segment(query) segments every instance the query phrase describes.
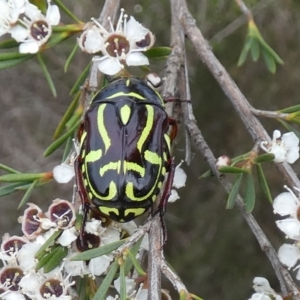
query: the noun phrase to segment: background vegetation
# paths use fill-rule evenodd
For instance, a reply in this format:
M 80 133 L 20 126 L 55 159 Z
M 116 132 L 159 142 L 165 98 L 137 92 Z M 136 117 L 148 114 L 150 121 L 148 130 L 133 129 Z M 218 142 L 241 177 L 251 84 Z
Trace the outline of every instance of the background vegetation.
M 179 191 L 181 199 L 174 204 L 169 204 L 166 219 L 168 230 L 168 240 L 165 250 L 166 257 L 188 287 L 189 291 L 209 300 L 226 299 L 248 299 L 252 293 L 252 281 L 255 276 L 262 276 L 269 279 L 271 286 L 278 289 L 278 283 L 269 262 L 237 210 L 225 210 L 226 195 L 222 187 L 215 179 L 197 179 L 201 174 L 207 170 L 208 166 L 201 156 L 195 151 L 191 165 L 183 167 L 188 175 L 187 186 Z M 234 1 L 216 0 L 188 1 L 188 6 L 206 39 L 210 41 L 214 52 L 254 108 L 276 110 L 299 103 L 300 85 L 300 1 L 285 0 L 279 1 L 245 1 L 249 8 L 258 7 L 254 14 L 255 21 L 265 39 L 284 61 L 284 66 L 279 66 L 275 75 L 270 74 L 261 58 L 256 64 L 248 59 L 244 66 L 237 68 L 237 62 L 247 34 L 247 22 Z M 72 49 L 72 44 L 67 41 L 59 46 L 46 52 L 45 56 L 58 92 L 57 98 L 53 98 L 36 59 L 30 60 L 20 66 L 0 71 L 0 158 L 1 162 L 23 172 L 32 172 L 49 171 L 60 162 L 62 151 L 58 151 L 48 158 L 43 157 L 44 150 L 51 142 L 51 137 L 59 121 L 72 99 L 68 94 L 75 81 L 89 60 L 89 56 L 79 52 L 66 75 L 61 68 Z M 232 157 L 248 151 L 253 147 L 252 140 L 224 94 L 206 68 L 190 48 L 188 56 L 192 101 L 198 125 L 213 151 L 216 157 L 225 154 Z M 157 39 L 156 46 L 168 46 L 170 41 L 170 12 L 169 1 L 127 0 L 122 4 L 128 14 L 132 14 L 155 33 Z M 277 229 L 271 207 L 261 194 L 257 199 L 254 215 L 265 232 L 275 246 L 279 247 L 284 241 L 283 234 Z M 0 233 L 21 233 L 17 218 L 23 212 L 15 210 L 23 193 L 19 193 L 1 199 Z M 61 186 L 54 182 L 46 186 L 38 188 L 31 197 L 31 202 L 46 206 L 55 198 L 71 199 L 73 185 Z M 96 12 L 100 12 L 99 1 L 85 0 L 81 1 L 67 0 L 66 4 L 83 21 L 89 20 Z M 273 198 L 282 191 L 284 182 L 271 162 L 266 170 Z M 175 156 L 178 163 L 184 156 L 184 136 L 180 133 L 178 146 Z M 282 130 L 276 120 L 261 120 L 270 134 L 277 128 Z M 241 19 L 241 25 L 228 35 L 222 33 L 225 27 L 237 19 Z M 153 69 L 164 76 L 164 64 L 154 62 Z M 299 162 L 292 166 L 299 173 Z

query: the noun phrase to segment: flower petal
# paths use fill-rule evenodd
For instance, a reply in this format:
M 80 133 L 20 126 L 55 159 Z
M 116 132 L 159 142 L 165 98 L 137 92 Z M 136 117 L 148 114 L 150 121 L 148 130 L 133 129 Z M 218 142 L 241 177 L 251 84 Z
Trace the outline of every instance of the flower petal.
M 143 26 L 137 21 L 136 21 L 134 17 L 131 16 L 129 20 L 126 25 L 126 30 L 125 34 L 126 34 L 128 40 L 130 40 L 139 41 L 143 39 L 149 31 L 148 29 Z
M 178 166 L 177 166 L 175 170 L 175 173 L 173 183 L 173 187 L 178 188 L 184 187 L 186 182 L 187 176 L 184 170 Z
M 27 54 L 25 53 L 30 53 L 34 54 L 38 52 L 39 50 L 39 43 L 36 41 L 32 40 L 30 41 L 26 41 L 20 44 L 19 47 L 19 52 L 22 53 Z
M 140 52 L 131 52 L 127 55 L 126 60 L 126 64 L 129 66 L 136 66 L 145 65 L 149 65 L 149 61 L 147 57 Z
M 290 132 L 283 134 L 281 139 L 284 144 L 288 149 L 296 147 L 298 147 L 299 143 L 299 139 L 294 132 Z
M 286 161 L 290 164 L 294 163 L 299 157 L 299 147 L 295 147 L 288 151 L 286 157 Z
M 98 69 L 103 73 L 111 76 L 116 74 L 120 71 L 122 70 L 122 66 L 118 60 L 118 59 L 110 57 L 106 57 L 106 58 L 101 60 L 98 65 Z
M 179 199 L 180 199 L 180 198 L 177 191 L 173 189 L 171 190 L 171 194 L 169 198 L 168 197 L 168 202 L 172 203 Z
M 282 145 L 274 144 L 270 150 L 269 152 L 274 154 L 275 155 L 274 162 L 278 163 L 282 163 L 286 158 L 287 151 Z
M 278 253 L 278 257 L 281 263 L 290 268 L 294 267 L 299 259 L 300 259 L 300 252 L 298 248 L 296 246 L 288 244 L 284 244 L 279 248 Z
M 74 167 L 66 164 L 65 163 L 61 163 L 63 164 L 54 167 L 53 172 L 53 176 L 55 180 L 59 183 L 67 183 L 73 178 L 75 174 Z
M 31 20 L 38 20 L 42 15 L 40 10 L 34 5 L 28 2 L 29 3 L 26 3 L 25 7 L 25 11 L 26 17 L 27 15 L 30 19 Z
M 295 219 L 289 218 L 287 219 L 276 221 L 276 224 L 280 230 L 284 232 L 287 236 L 289 238 L 296 240 L 300 240 L 300 222 Z
M 17 42 L 21 42 L 25 41 L 25 40 L 29 35 L 29 30 L 26 28 L 20 25 L 15 25 L 10 31 L 12 38 L 14 38 Z
M 298 207 L 299 203 L 298 205 L 297 199 L 294 198 L 296 197 L 289 192 L 285 192 L 280 194 L 274 199 L 273 205 L 274 213 L 276 213 L 282 216 L 292 215 L 296 214 Z
M 102 49 L 103 45 L 103 40 L 102 36 L 99 31 L 95 28 L 96 29 L 91 29 L 84 32 L 82 34 L 78 40 L 78 43 L 81 49 L 86 52 L 90 54 L 96 53 L 100 51 Z
M 58 25 L 60 21 L 60 14 L 58 6 L 54 5 L 50 5 L 47 10 L 46 17 L 46 18 L 50 25 Z

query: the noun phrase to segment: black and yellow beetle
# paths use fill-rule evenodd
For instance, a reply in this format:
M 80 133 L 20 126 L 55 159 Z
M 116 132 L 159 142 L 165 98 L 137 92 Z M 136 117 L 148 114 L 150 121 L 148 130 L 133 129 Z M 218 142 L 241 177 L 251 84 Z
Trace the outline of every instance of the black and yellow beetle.
M 163 183 L 166 173 L 169 172 L 166 188 L 160 206 L 163 210 L 171 189 L 174 173 L 174 169 L 171 154 L 171 138 L 174 134 L 174 129 L 166 113 L 163 99 L 142 79 L 131 77 L 114 79 L 96 94 L 91 101 L 83 119 L 78 135 L 80 146 L 80 151 L 75 163 L 78 189 L 83 205 L 87 211 L 88 207 L 96 208 L 103 214 L 118 222 L 128 222 L 152 208 Z

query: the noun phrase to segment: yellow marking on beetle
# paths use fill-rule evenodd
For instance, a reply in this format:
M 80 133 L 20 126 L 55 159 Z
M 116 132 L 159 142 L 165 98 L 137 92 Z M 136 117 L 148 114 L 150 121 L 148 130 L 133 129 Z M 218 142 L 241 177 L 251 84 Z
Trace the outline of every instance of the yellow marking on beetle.
M 130 79 L 127 79 L 126 82 L 126 83 L 127 88 L 130 84 Z
M 165 107 L 165 103 L 161 96 L 158 92 L 154 90 L 156 94 L 160 100 L 163 107 Z
M 86 168 L 85 169 L 85 164 L 82 164 L 81 168 L 82 172 L 85 172 Z
M 135 216 L 138 216 L 144 213 L 145 211 L 145 209 L 143 208 L 133 208 L 131 209 L 125 209 L 124 214 L 126 216 L 130 214 L 130 213 L 134 213 Z
M 130 118 L 131 113 L 131 109 L 128 105 L 124 105 L 120 110 L 120 112 L 121 120 L 124 126 L 127 124 Z
M 104 143 L 105 147 L 105 153 L 106 153 L 111 144 L 111 141 L 106 130 L 106 128 L 104 122 L 104 110 L 107 104 L 104 104 L 99 106 L 98 111 L 97 118 L 98 130 Z
M 82 146 L 85 139 L 87 135 L 87 133 L 88 132 L 84 131 L 81 136 L 80 141 L 80 146 Z
M 144 156 L 147 161 L 153 164 L 159 164 L 160 166 L 161 162 L 161 158 L 157 153 L 147 150 L 146 149 Z
M 88 194 L 90 200 L 91 198 L 92 200 L 93 195 L 90 191 Z
M 167 144 L 168 149 L 170 152 L 171 148 L 171 144 L 170 137 L 168 134 L 164 134 L 164 138 Z
M 142 132 L 140 137 L 137 143 L 137 147 L 141 154 L 142 150 L 142 147 L 148 136 L 153 126 L 154 116 L 154 110 L 152 106 L 148 105 L 146 105 L 147 113 L 147 118 L 146 125 L 143 131 Z
M 134 171 L 140 174 L 141 177 L 144 177 L 145 175 L 145 168 L 142 167 L 136 163 L 132 162 L 125 161 L 124 164 L 124 174 L 125 174 L 127 170 L 132 171 Z
M 157 186 L 159 189 L 162 187 L 162 182 L 159 182 Z
M 94 162 L 100 159 L 102 155 L 102 149 L 97 149 L 99 150 L 93 150 L 88 153 L 85 158 L 85 161 L 88 162 Z
M 101 167 L 99 173 L 102 178 L 104 174 L 104 173 L 109 170 L 116 170 L 119 174 L 120 169 L 120 165 L 121 161 L 116 161 L 118 162 L 111 162 Z
M 134 97 L 141 100 L 146 100 L 146 98 L 145 98 L 139 94 L 133 92 L 127 93 L 121 92 L 117 92 L 119 93 L 114 93 L 114 94 L 106 98 L 107 99 L 112 99 L 122 96 L 129 96 Z
M 152 202 L 156 202 L 155 201 L 157 197 L 158 196 L 154 195 L 152 197 Z
M 163 157 L 164 161 L 167 161 L 167 156 L 166 152 L 163 152 Z
M 84 179 L 84 185 L 87 186 L 88 184 L 88 180 L 86 179 Z
M 118 209 L 114 208 L 99 206 L 98 209 L 104 214 L 108 216 L 110 216 L 110 213 L 116 213 L 114 214 L 119 215 L 119 213 Z
M 164 175 L 166 174 L 166 168 L 164 166 L 161 171 L 161 174 Z

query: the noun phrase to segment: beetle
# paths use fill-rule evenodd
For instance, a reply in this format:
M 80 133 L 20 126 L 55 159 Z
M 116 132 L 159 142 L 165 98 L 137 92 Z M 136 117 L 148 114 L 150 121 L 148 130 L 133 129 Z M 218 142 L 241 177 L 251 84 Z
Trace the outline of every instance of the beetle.
M 84 219 L 90 207 L 98 209 L 100 213 L 118 222 L 128 222 L 143 214 L 149 209 L 153 210 L 153 206 L 162 187 L 167 172 L 168 177 L 158 210 L 163 214 L 170 192 L 174 175 L 174 165 L 171 155 L 171 143 L 176 131 L 176 126 L 167 115 L 164 102 L 160 95 L 142 79 L 133 77 L 122 77 L 113 80 L 106 86 L 96 93 L 92 99 L 86 111 L 78 132 L 78 139 L 80 147 L 78 156 L 75 161 L 76 178 L 78 190 L 84 209 Z

